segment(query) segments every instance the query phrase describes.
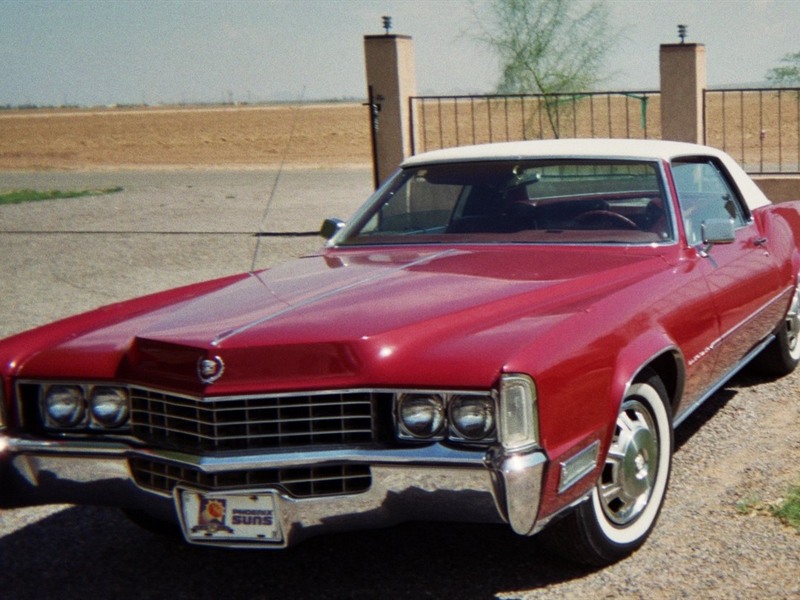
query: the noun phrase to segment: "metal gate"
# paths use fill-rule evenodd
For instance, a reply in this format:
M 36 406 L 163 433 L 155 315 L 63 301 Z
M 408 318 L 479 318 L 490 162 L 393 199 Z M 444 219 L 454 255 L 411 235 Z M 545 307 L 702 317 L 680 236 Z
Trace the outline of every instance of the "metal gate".
M 409 98 L 412 155 L 429 150 L 470 144 L 568 137 L 637 138 L 660 138 L 660 93 L 656 91 L 633 91 L 569 94 L 430 96 L 418 96 Z
M 723 149 L 736 159 L 749 173 L 766 174 L 794 174 L 800 172 L 800 88 L 751 88 L 745 89 L 705 90 L 704 99 L 705 143 Z

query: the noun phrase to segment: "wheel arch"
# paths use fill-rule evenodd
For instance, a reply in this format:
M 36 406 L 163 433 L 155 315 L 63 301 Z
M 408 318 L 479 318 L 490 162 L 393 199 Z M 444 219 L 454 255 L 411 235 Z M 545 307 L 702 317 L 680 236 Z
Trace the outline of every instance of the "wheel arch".
M 665 333 L 656 333 L 640 338 L 622 350 L 619 357 L 617 372 L 614 382 L 613 396 L 621 402 L 630 386 L 639 381 L 646 378 L 649 373 L 655 373 L 663 383 L 668 396 L 668 400 L 674 414 L 683 392 L 685 380 L 685 363 L 682 352 Z

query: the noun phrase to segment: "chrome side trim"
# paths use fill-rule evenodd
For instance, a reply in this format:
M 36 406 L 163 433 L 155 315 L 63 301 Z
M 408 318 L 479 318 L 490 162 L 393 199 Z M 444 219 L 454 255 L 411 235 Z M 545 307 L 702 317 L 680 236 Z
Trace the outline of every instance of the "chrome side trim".
M 795 287 L 787 287 L 781 291 L 764 305 L 746 317 L 741 321 L 732 327 L 711 344 L 711 348 L 715 348 L 720 343 L 729 337 L 733 335 L 733 333 L 754 319 L 784 297 L 787 292 L 793 291 Z
M 725 332 L 721 334 L 715 339 L 700 353 L 686 362 L 689 366 L 693 365 L 699 360 L 706 357 L 710 352 L 714 351 L 727 339 L 733 336 L 735 332 L 743 327 L 749 322 L 756 318 L 774 304 L 782 299 L 786 293 L 795 289 L 790 287 L 784 289 L 762 306 Z M 753 356 L 749 355 L 749 358 L 742 359 L 747 361 L 751 360 Z M 735 368 L 738 372 L 741 366 Z
M 680 413 L 674 420 L 674 426 L 677 427 L 682 423 L 696 410 L 722 387 L 768 345 L 775 339 L 775 335 L 771 334 L 752 350 L 727 373 L 714 384 L 693 404 Z

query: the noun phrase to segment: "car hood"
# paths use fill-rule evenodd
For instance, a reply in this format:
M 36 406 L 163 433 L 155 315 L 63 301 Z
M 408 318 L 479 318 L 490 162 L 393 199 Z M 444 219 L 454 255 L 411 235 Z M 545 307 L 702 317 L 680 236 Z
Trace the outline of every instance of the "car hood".
M 18 377 L 117 379 L 197 393 L 245 393 L 249 391 L 350 386 L 438 385 L 450 379 L 460 387 L 492 385 L 509 352 L 577 311 L 586 311 L 599 298 L 641 278 L 646 271 L 665 266 L 656 253 L 614 249 L 549 248 L 489 248 L 436 250 L 360 250 L 336 251 L 300 259 L 266 271 L 235 278 L 201 293 L 188 293 L 176 300 L 128 316 L 123 305 L 110 316 L 78 320 L 73 328 L 54 334 L 45 347 L 16 362 Z M 206 359 L 210 371 L 204 374 L 202 361 Z

